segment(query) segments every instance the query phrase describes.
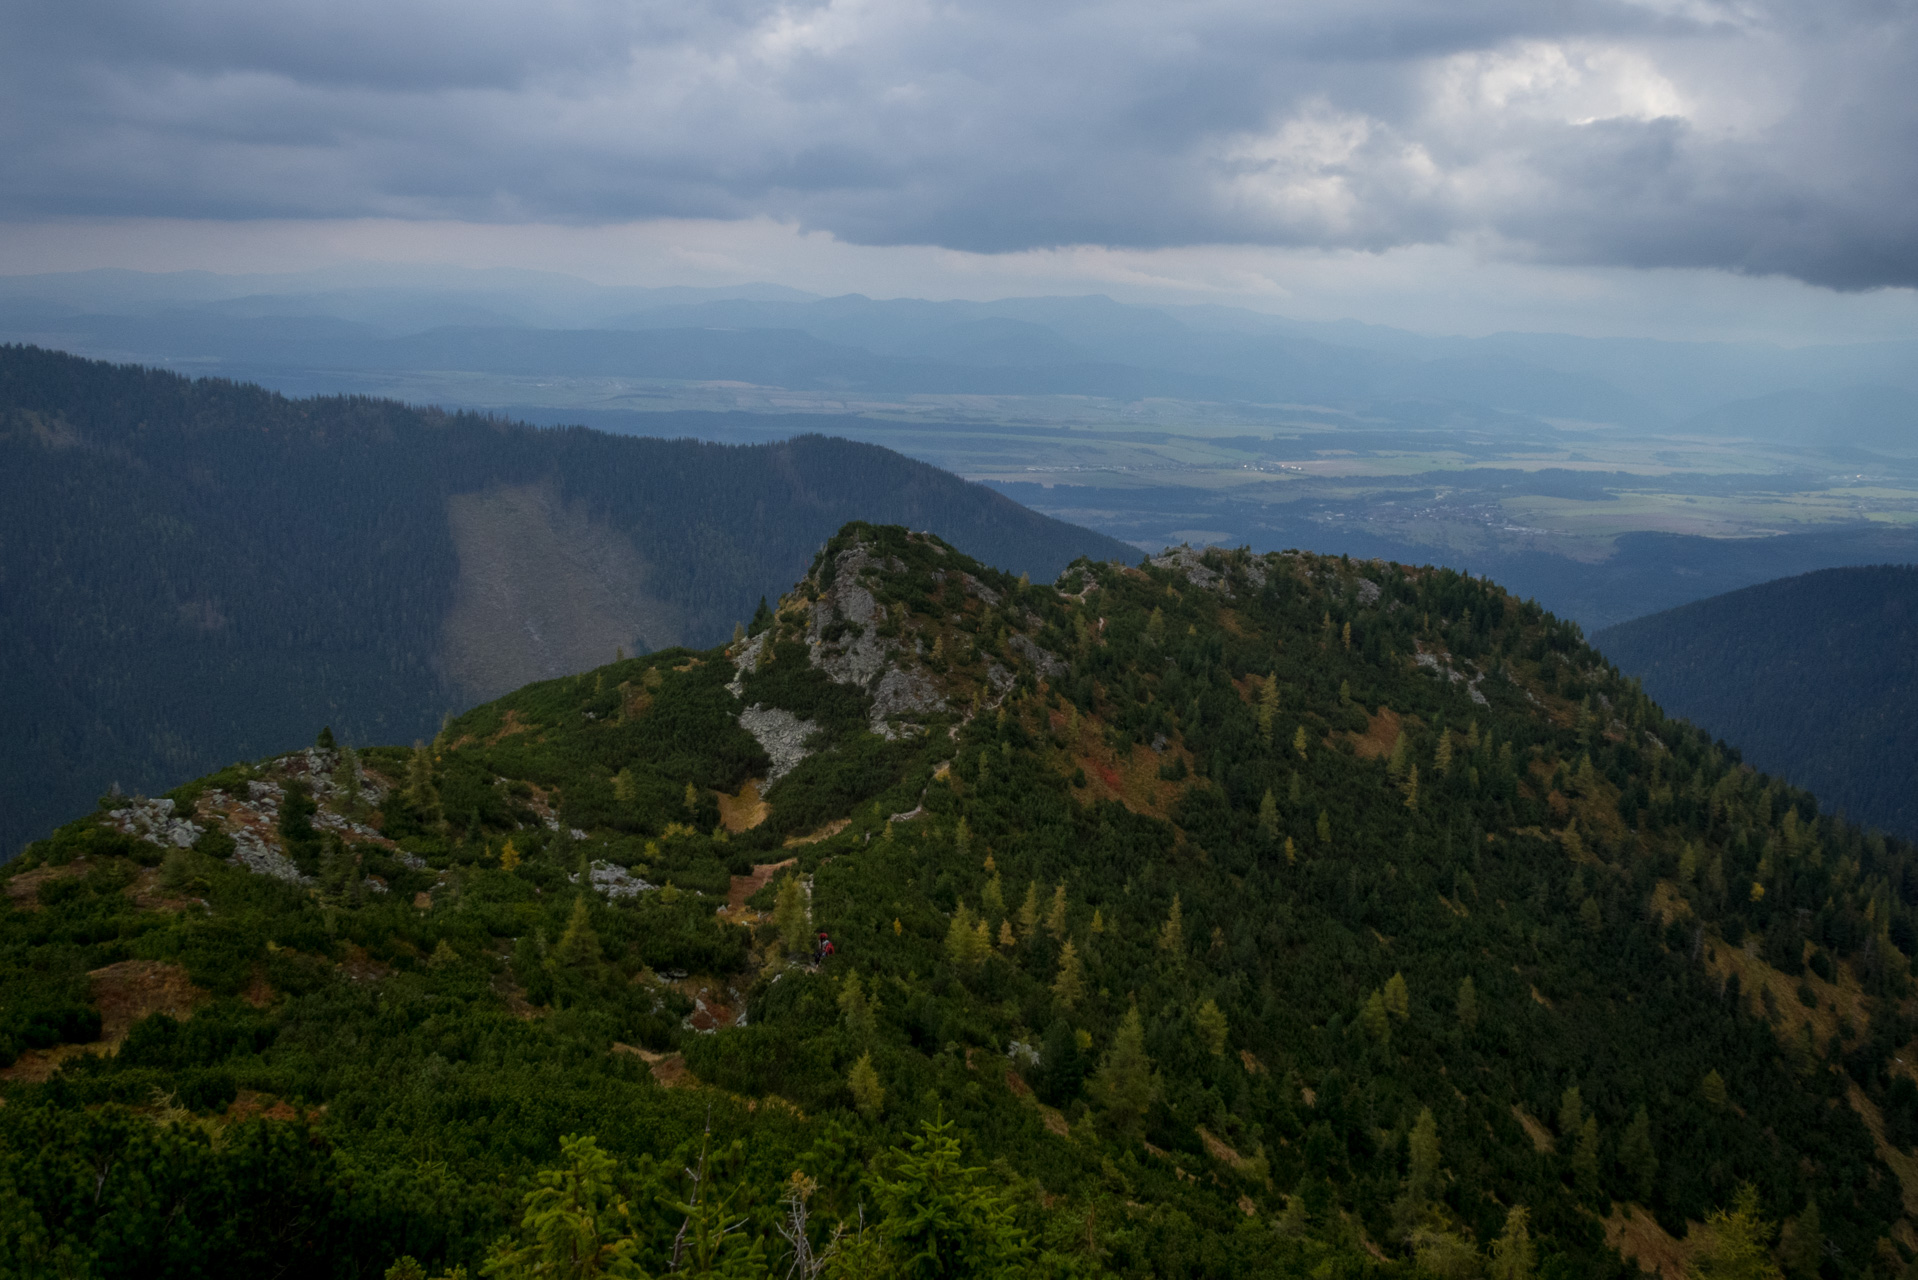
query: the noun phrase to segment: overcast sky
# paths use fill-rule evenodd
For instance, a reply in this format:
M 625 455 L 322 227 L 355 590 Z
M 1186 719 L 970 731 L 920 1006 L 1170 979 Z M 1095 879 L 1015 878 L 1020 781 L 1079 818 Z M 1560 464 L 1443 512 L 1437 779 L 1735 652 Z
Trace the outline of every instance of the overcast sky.
M 638 284 L 773 279 L 817 290 L 962 296 L 1071 291 L 1191 297 L 1445 329 L 1507 327 L 1719 332 L 1726 326 L 1861 337 L 1918 332 L 1918 7 L 1911 0 L 1783 2 L 1528 0 L 1190 0 L 763 3 L 759 0 L 324 0 L 0 0 L 0 271 L 90 266 L 296 268 L 355 258 L 520 263 Z

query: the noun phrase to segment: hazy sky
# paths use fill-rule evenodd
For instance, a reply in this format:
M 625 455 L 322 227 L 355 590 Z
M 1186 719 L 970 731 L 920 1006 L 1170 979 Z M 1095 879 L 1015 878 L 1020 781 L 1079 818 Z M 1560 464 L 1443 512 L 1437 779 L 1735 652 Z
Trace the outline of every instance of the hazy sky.
M 1918 7 L 1908 0 L 1561 2 L 1534 0 L 1206 0 L 1133 2 L 637 0 L 174 0 L 6 0 L 0 63 L 0 271 L 98 266 L 292 269 L 351 259 L 523 264 L 631 283 L 779 281 L 817 290 L 964 296 L 1073 291 L 1215 300 L 1461 331 L 1503 327 L 1857 337 L 1918 334 Z

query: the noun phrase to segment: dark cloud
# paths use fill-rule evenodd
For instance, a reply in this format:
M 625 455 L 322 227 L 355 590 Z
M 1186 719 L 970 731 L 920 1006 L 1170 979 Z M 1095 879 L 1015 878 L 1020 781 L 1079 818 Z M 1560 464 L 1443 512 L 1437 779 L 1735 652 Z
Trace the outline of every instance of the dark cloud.
M 869 244 L 927 243 L 980 252 L 1083 243 L 1147 247 L 1229 242 L 1376 249 L 1471 239 L 1538 261 L 1776 273 L 1843 288 L 1918 284 L 1918 13 L 1907 3 L 1680 0 L 1622 3 L 1203 0 L 1061 4 L 852 0 L 806 3 L 567 0 L 539 5 L 482 0 L 15 1 L 0 62 L 0 217 L 146 214 L 221 218 L 379 216 L 596 222 L 664 216 L 732 218 L 768 214 Z

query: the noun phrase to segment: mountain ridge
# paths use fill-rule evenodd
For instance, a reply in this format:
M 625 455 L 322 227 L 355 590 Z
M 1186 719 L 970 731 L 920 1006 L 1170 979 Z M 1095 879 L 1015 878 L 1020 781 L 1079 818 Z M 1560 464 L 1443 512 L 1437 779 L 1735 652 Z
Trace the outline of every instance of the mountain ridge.
M 1481 581 L 1447 571 L 1311 555 L 1173 550 L 1138 567 L 1079 560 L 1052 586 L 1023 581 L 906 529 L 850 524 L 826 544 L 796 588 L 725 649 L 664 651 L 524 688 L 451 720 L 431 745 L 294 751 L 71 823 L 6 872 L 11 991 L 38 958 L 36 1020 L 14 1023 L 0 1119 L 0 1177 L 99 1266 L 166 1227 L 236 1263 L 269 1237 L 247 1217 L 214 1243 L 204 1202 L 115 1194 L 107 1208 L 54 1206 L 38 1188 L 121 1133 L 150 1134 L 112 1177 L 135 1179 L 214 1123 L 227 1144 L 195 1159 L 208 1197 L 259 1170 L 283 1170 L 294 1274 L 366 1274 L 405 1253 L 445 1267 L 514 1257 L 518 1191 L 591 1132 L 634 1216 L 620 1238 L 650 1268 L 701 1222 L 680 1168 L 707 1173 L 738 1232 L 697 1273 L 757 1276 L 792 1259 L 794 1221 L 839 1275 L 906 1275 L 911 1222 L 950 1211 L 950 1275 L 1476 1274 L 1625 1276 L 1654 1255 L 1724 1263 L 1736 1244 L 1801 1274 L 1878 1275 L 1899 1269 L 1918 1091 L 1895 1063 L 1912 1038 L 1910 957 L 1918 948 L 1918 850 L 1847 825 L 1661 712 L 1563 623 Z
M 1918 837 L 1918 747 L 1911 728 L 1918 713 L 1918 566 L 1885 564 L 1823 570 L 1765 582 L 1594 632 L 1591 640 L 1663 703 L 1739 749 L 1754 765 L 1809 787 L 1859 822 Z
M 1132 556 L 1124 544 L 1030 512 L 1002 496 L 875 446 L 815 437 L 741 447 L 542 429 L 358 397 L 291 401 L 256 387 L 103 364 L 33 349 L 0 348 L 0 543 L 6 551 L 4 714 L 21 729 L 0 752 L 8 780 L 0 846 L 7 853 L 113 783 L 149 792 L 327 721 L 358 738 L 430 736 L 444 713 L 543 676 L 597 664 L 621 648 L 715 643 L 806 568 L 808 554 L 851 516 L 870 513 L 940 530 L 989 560 L 1051 574 L 1079 554 Z

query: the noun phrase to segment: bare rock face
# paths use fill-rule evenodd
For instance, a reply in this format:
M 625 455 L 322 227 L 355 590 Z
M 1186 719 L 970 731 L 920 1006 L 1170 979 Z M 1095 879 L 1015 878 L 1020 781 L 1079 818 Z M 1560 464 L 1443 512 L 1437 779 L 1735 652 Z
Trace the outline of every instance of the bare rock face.
M 117 831 L 165 848 L 189 848 L 202 832 L 202 828 L 190 820 L 176 815 L 174 801 L 166 798 L 154 799 L 136 798 L 108 813 L 107 820 Z
M 806 626 L 811 664 L 839 683 L 855 686 L 872 696 L 871 731 L 892 740 L 911 730 L 909 725 L 894 723 L 912 715 L 947 711 L 950 705 L 929 676 L 917 664 L 904 660 L 917 652 L 899 639 L 879 634 L 887 622 L 885 611 L 860 577 L 869 570 L 900 571 L 905 567 L 896 560 L 875 558 L 865 546 L 856 546 L 835 556 L 832 584 L 812 603 Z
M 1222 574 L 1205 563 L 1203 553 L 1186 544 L 1176 548 L 1169 548 L 1160 555 L 1149 560 L 1152 566 L 1179 573 L 1195 586 L 1207 589 L 1223 585 Z
M 756 704 L 740 712 L 739 722 L 759 743 L 772 762 L 767 781 L 776 782 L 809 756 L 808 742 L 820 727 L 813 721 L 801 719 L 789 711 Z

